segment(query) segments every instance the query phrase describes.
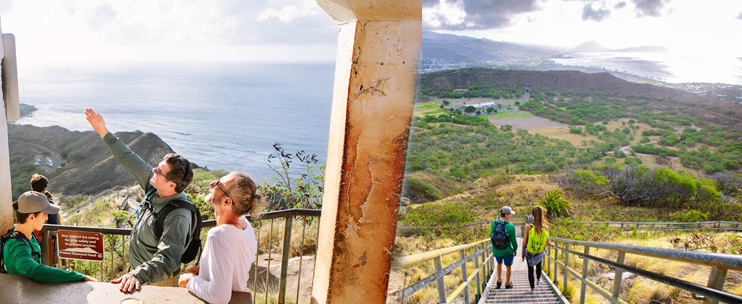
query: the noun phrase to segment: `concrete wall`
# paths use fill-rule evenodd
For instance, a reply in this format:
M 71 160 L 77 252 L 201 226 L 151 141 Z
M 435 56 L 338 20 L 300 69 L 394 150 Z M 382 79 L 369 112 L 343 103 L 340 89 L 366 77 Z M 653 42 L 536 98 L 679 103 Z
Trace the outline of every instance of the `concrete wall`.
M 3 233 L 12 227 L 13 223 L 12 206 L 12 192 L 9 157 L 8 133 L 5 103 L 3 101 L 0 105 L 3 109 L 0 109 L 0 233 Z M 0 58 L 5 58 L 5 54 L 3 44 L 0 42 Z M 3 92 L 0 90 L 0 97 L 4 97 Z M 0 26 L 0 38 L 2 34 L 2 30 Z M 0 78 L 0 85 L 2 81 Z

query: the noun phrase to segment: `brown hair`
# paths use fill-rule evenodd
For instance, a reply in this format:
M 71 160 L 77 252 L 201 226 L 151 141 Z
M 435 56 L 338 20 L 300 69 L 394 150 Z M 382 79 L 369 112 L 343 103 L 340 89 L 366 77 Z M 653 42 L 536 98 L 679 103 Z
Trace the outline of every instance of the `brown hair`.
M 259 218 L 259 215 L 262 210 L 267 204 L 267 202 L 262 194 L 257 193 L 257 186 L 247 174 L 240 172 L 233 172 L 229 174 L 234 176 L 234 182 L 230 190 L 233 201 L 232 212 L 239 215 L 250 214 L 253 220 Z
M 44 191 L 47 187 L 49 183 L 49 181 L 45 176 L 37 174 L 33 174 L 33 175 L 30 181 L 30 185 L 33 191 L 35 191 L 43 193 Z
M 535 206 L 532 210 L 533 219 L 533 223 L 537 233 L 540 234 L 542 233 L 542 229 L 547 229 L 548 231 L 548 223 L 545 217 L 546 212 L 544 208 L 540 206 Z
M 43 212 L 40 211 L 35 213 L 22 213 L 18 211 L 19 205 L 17 201 L 13 203 L 13 207 L 17 223 L 19 224 L 23 224 L 27 222 L 29 215 L 34 214 L 35 216 L 39 216 L 39 214 Z
M 192 166 L 190 162 L 182 156 L 174 153 L 170 153 L 165 155 L 163 159 L 170 169 L 165 176 L 166 179 L 176 184 L 175 191 L 180 192 L 184 191 L 191 182 L 193 178 Z

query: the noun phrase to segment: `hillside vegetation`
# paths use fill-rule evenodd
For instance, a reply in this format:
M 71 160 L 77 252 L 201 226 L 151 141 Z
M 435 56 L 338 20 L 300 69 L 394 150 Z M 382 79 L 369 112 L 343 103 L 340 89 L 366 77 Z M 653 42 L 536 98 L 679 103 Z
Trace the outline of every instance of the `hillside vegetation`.
M 684 171 L 699 177 L 713 180 L 698 180 L 702 185 L 713 184 L 717 196 L 727 201 L 741 188 L 739 171 L 742 166 L 742 134 L 737 127 L 742 127 L 739 115 L 740 105 L 711 99 L 679 90 L 630 83 L 606 74 L 588 74 L 577 72 L 542 72 L 466 69 L 422 75 L 420 80 L 423 86 L 418 97 L 421 109 L 436 109 L 445 113 L 431 115 L 430 110 L 419 110 L 413 120 L 407 163 L 407 173 L 423 172 L 453 181 L 466 183 L 491 174 L 531 174 L 554 173 L 606 165 L 620 171 L 624 167 L 646 167 L 643 172 L 650 168 L 663 167 L 676 172 Z M 461 105 L 472 99 L 478 102 L 493 101 L 499 105 L 519 105 L 520 112 L 548 119 L 559 127 L 519 129 L 503 122 L 501 113 L 476 116 L 470 116 L 460 110 Z M 644 195 L 637 195 L 628 200 L 656 203 L 657 199 Z M 521 125 L 528 125 L 529 115 L 510 115 L 509 121 L 525 120 Z M 417 187 L 431 193 L 436 193 L 431 187 Z M 623 195 L 613 196 L 624 203 Z M 524 93 L 527 89 L 529 93 L 527 100 Z
M 49 127 L 38 127 L 27 125 L 18 125 L 8 124 L 11 171 L 13 190 L 13 198 L 30 189 L 28 183 L 32 174 L 37 173 L 46 175 L 50 180 L 49 190 L 55 193 L 61 192 L 66 195 L 87 194 L 94 194 L 106 189 L 116 186 L 125 186 L 135 183 L 134 179 L 112 156 L 109 150 L 97 133 L 90 131 L 85 132 L 71 131 L 57 126 Z M 119 132 L 114 134 L 125 142 L 129 148 L 143 158 L 148 164 L 155 164 L 161 161 L 164 155 L 174 151 L 155 134 L 138 132 Z M 39 166 L 35 166 L 34 160 L 38 155 L 51 156 L 52 153 L 64 162 L 64 167 L 58 168 L 60 164 L 54 164 L 55 172 L 47 172 Z

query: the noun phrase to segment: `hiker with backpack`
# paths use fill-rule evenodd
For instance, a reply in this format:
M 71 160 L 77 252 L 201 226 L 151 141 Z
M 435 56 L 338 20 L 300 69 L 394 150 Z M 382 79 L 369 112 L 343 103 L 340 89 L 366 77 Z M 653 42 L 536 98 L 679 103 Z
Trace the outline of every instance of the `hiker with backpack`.
M 244 291 L 250 276 L 249 270 L 257 255 L 257 241 L 251 222 L 243 215 L 250 214 L 253 220 L 257 219 L 262 209 L 266 204 L 265 198 L 257 192 L 257 187 L 247 174 L 239 172 L 233 172 L 209 184 L 210 192 L 205 198 L 205 202 L 213 208 L 216 220 L 216 227 L 209 230 L 203 253 L 200 258 L 199 265 L 186 271 L 179 279 L 179 286 L 185 288 L 200 298 L 210 303 L 229 303 L 232 291 Z
M 491 232 L 490 234 L 493 247 L 493 255 L 495 256 L 497 263 L 497 281 L 496 288 L 500 289 L 502 282 L 501 278 L 503 261 L 506 267 L 506 281 L 505 288 L 510 289 L 514 288 L 511 281 L 511 269 L 518 246 L 515 231 L 515 227 L 512 223 L 508 222 L 510 218 L 515 212 L 508 206 L 504 206 L 500 211 L 500 218 L 492 223 Z
M 0 270 L 10 274 L 23 275 L 37 282 L 49 282 L 53 283 L 81 281 L 97 281 L 95 278 L 79 273 L 56 268 L 41 264 L 41 251 L 40 242 L 33 233 L 34 230 L 41 230 L 48 218 L 48 214 L 55 214 L 61 209 L 57 206 L 51 205 L 44 194 L 33 191 L 29 191 L 20 195 L 17 201 L 13 206 L 17 220 L 16 225 L 0 238 L 2 245 L 0 249 L 1 253 Z
M 187 198 L 184 191 L 193 179 L 192 164 L 182 156 L 172 153 L 165 155 L 157 167 L 152 168 L 140 157 L 134 153 L 117 137 L 108 131 L 102 116 L 90 109 L 86 109 L 86 118 L 95 131 L 100 135 L 116 159 L 129 173 L 133 175 L 146 194 L 136 213 L 137 218 L 132 228 L 129 243 L 129 262 L 133 270 L 110 283 L 120 284 L 119 290 L 126 293 L 140 290 L 142 284 L 177 287 L 177 276 L 180 272 L 180 264 L 189 262 L 194 259 L 201 245 L 199 239 L 201 219 L 198 210 Z
M 532 210 L 532 223 L 526 226 L 523 239 L 523 249 L 522 259 L 527 261 L 528 265 L 528 278 L 532 294 L 535 288 L 534 283 L 534 267 L 535 269 L 536 285 L 541 285 L 541 263 L 545 254 L 544 252 L 545 246 L 553 246 L 549 239 L 548 224 L 545 218 L 545 209 L 540 206 L 535 206 Z

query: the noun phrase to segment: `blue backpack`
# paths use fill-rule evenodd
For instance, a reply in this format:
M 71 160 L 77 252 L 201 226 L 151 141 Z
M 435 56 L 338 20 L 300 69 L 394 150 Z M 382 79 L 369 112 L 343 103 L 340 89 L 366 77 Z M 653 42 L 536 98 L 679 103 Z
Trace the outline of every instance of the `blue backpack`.
M 495 220 L 497 221 L 493 221 L 490 238 L 493 245 L 496 249 L 504 249 L 509 247 L 510 243 L 509 237 L 504 225 L 508 223 L 507 221 L 503 222 Z

